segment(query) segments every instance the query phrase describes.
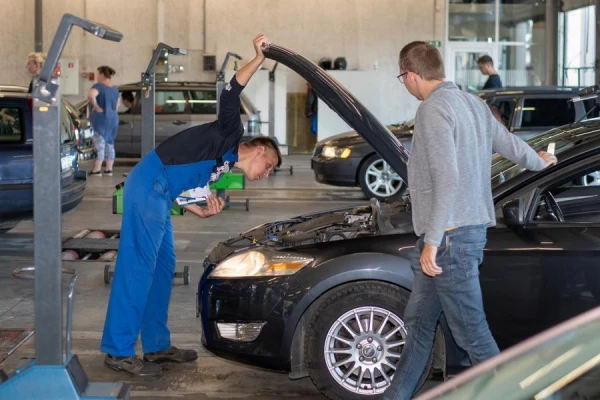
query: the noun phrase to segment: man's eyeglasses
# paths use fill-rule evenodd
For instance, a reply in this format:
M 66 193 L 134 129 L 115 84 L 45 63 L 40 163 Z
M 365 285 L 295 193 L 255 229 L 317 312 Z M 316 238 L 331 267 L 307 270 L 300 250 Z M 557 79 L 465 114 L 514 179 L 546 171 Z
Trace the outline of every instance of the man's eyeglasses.
M 407 71 L 405 72 L 398 75 L 397 74 L 397 78 L 400 82 L 400 83 L 404 84 L 404 76 L 410 71 Z

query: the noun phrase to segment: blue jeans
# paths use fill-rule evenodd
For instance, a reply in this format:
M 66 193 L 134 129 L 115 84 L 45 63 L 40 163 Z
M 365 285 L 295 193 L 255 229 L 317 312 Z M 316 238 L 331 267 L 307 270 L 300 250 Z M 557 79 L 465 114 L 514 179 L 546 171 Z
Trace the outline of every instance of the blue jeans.
M 486 242 L 486 225 L 477 225 L 457 228 L 446 232 L 437 253 L 436 263 L 443 269 L 442 274 L 430 278 L 421 271 L 420 258 L 424 246 L 423 236 L 418 240 L 411 264 L 414 274 L 413 288 L 405 312 L 405 321 L 408 331 L 406 343 L 391 384 L 384 394 L 383 399 L 389 400 L 411 399 L 424 372 L 431 354 L 438 320 L 443 312 L 456 343 L 466 351 L 473 365 L 484 361 L 499 353 L 498 347 L 489 329 L 484 311 L 479 278 L 479 266 L 483 259 L 483 252 Z

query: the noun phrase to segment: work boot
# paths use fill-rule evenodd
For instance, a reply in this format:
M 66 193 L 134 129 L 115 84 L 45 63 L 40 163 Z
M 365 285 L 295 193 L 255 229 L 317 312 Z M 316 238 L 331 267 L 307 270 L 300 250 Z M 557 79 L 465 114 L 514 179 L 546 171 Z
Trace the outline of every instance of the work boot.
M 177 363 L 193 361 L 198 358 L 197 352 L 193 350 L 189 350 L 179 349 L 173 346 L 169 349 L 163 350 L 158 352 L 148 353 L 144 353 L 144 360 L 150 362 L 156 363 L 169 362 L 179 362 Z
M 125 357 L 117 357 L 107 354 L 104 361 L 106 366 L 117 371 L 125 371 L 135 376 L 146 377 L 156 376 L 162 373 L 162 368 L 158 365 L 146 362 L 145 362 L 136 355 Z

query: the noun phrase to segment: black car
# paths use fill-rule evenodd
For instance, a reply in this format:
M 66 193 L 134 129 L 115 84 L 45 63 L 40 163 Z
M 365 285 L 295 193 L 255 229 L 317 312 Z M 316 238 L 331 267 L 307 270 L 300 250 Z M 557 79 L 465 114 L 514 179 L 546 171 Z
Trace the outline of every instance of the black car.
M 360 186 L 366 197 L 375 197 L 381 200 L 401 195 L 405 192 L 406 186 L 399 176 L 389 169 L 388 165 L 362 137 L 355 132 L 348 132 L 328 138 L 316 144 L 311 162 L 317 182 L 339 186 Z M 509 130 L 525 140 L 540 134 L 552 128 L 576 121 L 576 111 L 570 99 L 577 94 L 578 89 L 565 87 L 527 87 L 523 88 L 492 89 L 473 93 L 489 104 L 498 119 L 502 121 Z M 414 120 L 402 124 L 388 127 L 409 150 L 414 128 Z
M 388 386 L 403 348 L 406 333 L 403 318 L 413 279 L 408 257 L 416 242 L 412 224 L 410 198 L 406 196 L 384 202 L 373 199 L 369 203 L 350 208 L 305 215 L 265 224 L 218 244 L 204 261 L 205 271 L 198 285 L 197 306 L 201 315 L 203 344 L 213 352 L 252 364 L 289 371 L 291 378 L 310 377 L 322 393 L 333 399 L 360 399 L 381 394 Z M 535 149 L 546 149 L 549 143 L 555 142 L 560 163 L 541 172 L 529 172 L 495 155 L 492 182 L 498 225 L 490 230 L 480 277 L 489 325 L 500 347 L 505 348 L 565 319 L 596 306 L 600 297 L 600 182 L 597 178 L 600 168 L 600 119 L 559 127 L 530 141 Z M 343 99 L 333 98 L 342 88 L 314 65 L 308 74 L 303 57 L 286 50 L 288 58 L 275 58 L 303 76 L 333 109 L 372 144 L 402 177 L 406 177 L 406 152 L 391 139 L 393 135 L 346 91 L 341 92 Z M 445 325 L 441 323 L 430 364 L 431 370 L 459 368 L 463 360 Z

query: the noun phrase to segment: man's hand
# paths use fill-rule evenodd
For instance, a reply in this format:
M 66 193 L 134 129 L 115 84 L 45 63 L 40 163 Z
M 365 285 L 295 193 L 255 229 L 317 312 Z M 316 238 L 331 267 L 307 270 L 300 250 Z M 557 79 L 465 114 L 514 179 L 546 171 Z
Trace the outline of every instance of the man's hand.
M 444 271 L 436 264 L 436 257 L 438 248 L 427 243 L 425 243 L 421 256 L 420 261 L 423 272 L 425 274 L 432 277 L 440 274 Z
M 207 205 L 203 207 L 198 206 L 194 204 L 187 205 L 181 207 L 201 218 L 207 218 L 219 213 L 224 209 L 225 203 L 223 199 L 217 196 L 211 195 L 206 200 Z
M 543 151 L 539 151 L 538 154 L 544 161 L 545 165 L 545 167 L 556 164 L 558 160 L 556 156 L 550 153 Z
M 257 58 L 264 59 L 263 48 L 268 48 L 268 47 L 270 43 L 267 38 L 264 34 L 260 33 L 253 41 L 254 46 Z

